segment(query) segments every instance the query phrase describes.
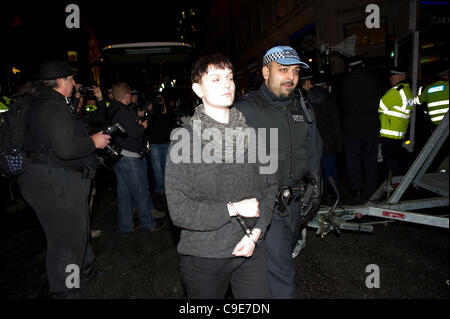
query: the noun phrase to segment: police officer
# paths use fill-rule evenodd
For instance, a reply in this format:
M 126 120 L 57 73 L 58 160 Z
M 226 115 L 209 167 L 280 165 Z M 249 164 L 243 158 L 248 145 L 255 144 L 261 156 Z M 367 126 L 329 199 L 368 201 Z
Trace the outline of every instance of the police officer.
M 359 203 L 364 200 L 363 194 L 364 190 L 368 199 L 376 191 L 377 185 L 377 165 L 379 122 L 377 112 L 380 98 L 382 94 L 380 87 L 372 75 L 366 69 L 363 57 L 357 56 L 348 61 L 349 74 L 343 79 L 340 91 L 340 99 L 342 110 L 342 126 L 344 138 L 344 144 L 346 164 L 350 188 L 354 200 Z
M 418 95 L 415 99 L 416 104 L 421 104 L 426 102 L 428 109 L 428 113 L 433 124 L 438 125 L 444 117 L 447 112 L 449 108 L 449 92 L 448 73 L 449 71 L 448 68 L 437 74 L 442 79 L 435 82 L 423 89 L 420 87 Z
M 323 152 L 321 161 L 322 167 L 324 186 L 324 193 L 327 193 L 327 199 L 331 199 L 333 193 L 329 180 L 330 175 L 334 180 L 336 185 L 339 189 L 339 183 L 336 159 L 337 155 L 341 150 L 343 146 L 343 140 L 340 117 L 339 111 L 333 97 L 328 91 L 328 79 L 323 73 L 319 73 L 312 78 L 311 82 L 313 86 L 309 91 L 306 98 L 313 108 L 317 121 L 317 125 L 323 144 Z
M 11 99 L 5 95 L 4 96 L 2 90 L 2 86 L 0 83 L 0 113 L 8 111 L 10 103 L 11 103 Z
M 24 198 L 34 209 L 46 235 L 47 243 L 47 273 L 50 291 L 55 297 L 70 297 L 77 293 L 77 286 L 67 285 L 67 276 L 81 274 L 80 282 L 81 286 L 88 280 L 94 279 L 100 273 L 94 262 L 94 256 L 89 241 L 90 234 L 88 204 L 87 202 L 91 181 L 95 173 L 95 148 L 105 148 L 111 136 L 100 133 L 89 136 L 69 100 L 74 86 L 73 71 L 67 62 L 59 61 L 51 61 L 40 65 L 40 77 L 42 86 L 34 97 L 30 110 L 25 147 L 29 155 L 29 163 L 24 173 L 18 180 Z
M 247 124 L 252 127 L 266 130 L 267 138 L 266 143 L 267 149 L 278 149 L 278 169 L 276 174 L 279 191 L 278 202 L 275 206 L 271 225 L 267 233 L 265 242 L 268 255 L 269 283 L 272 298 L 295 298 L 295 265 L 291 255 L 301 228 L 305 225 L 312 212 L 316 211 L 320 202 L 321 186 L 320 162 L 322 147 L 322 143 L 314 121 L 314 117 L 312 111 L 301 106 L 299 98 L 294 92 L 299 80 L 299 74 L 301 67 L 309 68 L 307 64 L 301 61 L 297 53 L 293 48 L 286 46 L 276 46 L 267 51 L 263 59 L 262 73 L 264 81 L 259 90 L 243 97 L 235 106 L 245 115 Z M 303 183 L 307 183 L 312 191 L 312 195 L 308 201 L 302 202 L 303 196 Z M 277 128 L 277 145 L 270 145 L 269 128 Z
M 382 93 L 380 87 L 371 74 L 366 68 L 363 57 L 357 56 L 352 58 L 348 62 L 348 67 L 349 73 L 342 82 L 340 90 L 340 98 L 342 109 L 342 129 L 344 136 L 344 146 L 347 171 L 351 193 L 355 201 L 359 202 L 363 200 L 363 192 L 365 191 L 367 197 L 370 198 L 377 188 L 377 169 L 378 137 L 380 124 L 377 114 L 378 106 Z
M 313 74 L 310 72 L 303 72 L 305 73 L 300 76 L 300 90 L 302 90 L 302 93 L 305 97 L 307 94 L 313 86 L 311 82 L 313 77 Z
M 384 94 L 379 103 L 380 123 L 380 140 L 382 147 L 383 158 L 385 162 L 386 168 L 392 172 L 393 176 L 397 176 L 402 174 L 407 170 L 406 155 L 405 150 L 402 145 L 409 125 L 409 121 L 413 105 L 413 98 L 410 86 L 407 80 L 407 69 L 400 67 L 391 68 L 389 81 L 393 87 Z

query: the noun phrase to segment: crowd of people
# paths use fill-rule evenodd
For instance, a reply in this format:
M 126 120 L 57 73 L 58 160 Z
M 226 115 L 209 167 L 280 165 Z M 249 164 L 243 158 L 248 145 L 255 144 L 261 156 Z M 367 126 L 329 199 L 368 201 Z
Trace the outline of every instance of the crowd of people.
M 156 210 L 150 193 L 166 196 L 171 222 L 182 230 L 177 249 L 180 255 L 179 268 L 188 298 L 224 298 L 230 283 L 235 298 L 295 298 L 295 266 L 292 253 L 301 232 L 317 211 L 325 193 L 331 194 L 330 177 L 339 188 L 342 176 L 347 176 L 353 198 L 367 201 L 377 188 L 377 168 L 380 149 L 387 169 L 394 175 L 404 174 L 408 167 L 403 148 L 413 104 L 427 102 L 431 122 L 437 125 L 448 110 L 448 68 L 439 73 L 440 80 L 419 91 L 417 97 L 413 97 L 407 69 L 397 67 L 390 70 L 390 89 L 385 93 L 365 66 L 365 61 L 359 56 L 348 61 L 348 74 L 337 91 L 330 90 L 330 81 L 324 73 L 305 74 L 309 67 L 290 46 L 275 46 L 263 56 L 262 83 L 259 89 L 235 100 L 234 68 L 229 59 L 219 54 L 205 56 L 197 60 L 192 69 L 192 89 L 202 103 L 196 107 L 192 117 L 177 118 L 163 93 L 140 104 L 138 94 L 125 82 L 114 84 L 105 98 L 100 87 L 93 85 L 85 95 L 81 85 L 74 82 L 74 72 L 66 62 L 52 61 L 40 65 L 39 81 L 34 87 L 26 137 L 27 167 L 18 180 L 22 195 L 36 213 L 47 238 L 47 274 L 50 291 L 55 297 L 66 297 L 78 292 L 66 284 L 66 265 L 78 265 L 82 284 L 98 277 L 103 271 L 96 266 L 90 240 L 100 235 L 99 230 L 91 230 L 91 215 L 99 153 L 104 155 L 113 146 L 118 147 L 118 155 L 112 155 L 116 179 L 118 212 L 117 223 L 121 237 L 126 238 L 136 231 L 153 232 L 164 228 L 166 212 Z M 269 154 L 276 152 L 274 173 L 261 173 L 262 159 L 253 154 Z M 345 152 L 345 175 L 338 168 L 338 155 Z M 122 130 L 112 133 L 106 129 L 117 122 Z M 138 226 L 134 224 L 133 213 L 138 215 Z M 150 166 L 154 181 L 149 181 Z

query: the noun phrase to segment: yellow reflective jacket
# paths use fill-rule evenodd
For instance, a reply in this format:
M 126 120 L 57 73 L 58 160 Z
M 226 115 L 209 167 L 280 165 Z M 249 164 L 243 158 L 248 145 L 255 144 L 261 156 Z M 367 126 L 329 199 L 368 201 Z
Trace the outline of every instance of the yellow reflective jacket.
M 403 139 L 408 128 L 411 112 L 413 108 L 413 96 L 409 84 L 405 83 L 400 83 L 392 88 L 381 98 L 378 110 L 380 114 L 380 136 L 395 139 Z

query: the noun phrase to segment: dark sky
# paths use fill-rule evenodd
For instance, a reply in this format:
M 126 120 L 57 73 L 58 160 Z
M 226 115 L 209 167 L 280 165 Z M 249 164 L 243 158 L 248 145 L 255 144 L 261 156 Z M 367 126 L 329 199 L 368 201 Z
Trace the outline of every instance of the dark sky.
M 100 41 L 106 44 L 121 42 L 150 41 L 178 41 L 176 32 L 177 24 L 180 18 L 180 14 L 181 10 L 200 6 L 204 1 L 133 1 L 123 1 L 121 6 L 116 6 L 116 2 L 105 2 L 109 5 L 100 5 L 96 2 L 95 6 L 80 4 L 80 10 L 86 13 L 86 17 Z
M 0 52 L 0 63 L 7 65 L 14 65 L 27 71 L 22 75 L 27 76 L 35 73 L 38 64 L 52 59 L 67 59 L 67 51 L 74 50 L 81 52 L 87 52 L 87 45 L 86 34 L 83 30 L 83 21 L 87 21 L 97 38 L 100 50 L 111 44 L 154 41 L 180 41 L 177 30 L 182 10 L 202 7 L 208 1 L 193 0 L 179 1 L 175 0 L 169 1 L 143 1 L 131 0 L 117 1 L 67 0 L 54 2 L 14 0 L 2 5 L 0 12 L 0 35 L 3 42 L 13 49 Z M 81 29 L 67 29 L 66 24 L 66 18 L 71 14 L 65 12 L 66 5 L 76 3 L 80 9 Z M 88 60 L 80 60 L 81 64 L 86 65 Z M 0 75 L 0 82 L 4 82 L 4 77 Z M 82 55 L 82 59 L 88 59 Z
M 73 50 L 78 51 L 80 55 L 78 61 L 80 68 L 88 64 L 87 57 L 87 37 L 83 27 L 83 21 L 87 21 L 97 38 L 100 50 L 110 44 L 133 42 L 162 41 L 181 41 L 176 32 L 182 9 L 197 8 L 208 2 L 199 0 L 179 1 L 175 0 L 145 1 L 129 0 L 119 1 L 67 0 L 55 2 L 13 0 L 2 4 L 0 11 L 0 36 L 3 42 L 9 49 L 0 51 L 0 66 L 2 70 L 9 70 L 12 65 L 24 71 L 19 75 L 24 79 L 29 78 L 37 73 L 37 66 L 42 62 L 54 59 L 62 60 L 67 59 L 67 52 Z M 80 7 L 80 19 L 82 24 L 80 29 L 67 29 L 66 24 L 66 19 L 70 14 L 65 12 L 66 6 L 73 3 Z M 0 73 L 0 83 L 8 82 L 5 73 Z
M 8 9 L 2 10 L 2 20 L 14 23 L 14 16 L 21 16 L 20 22 L 27 30 L 28 35 L 33 34 L 44 37 L 50 33 L 57 34 L 65 31 L 65 18 L 70 14 L 64 12 L 65 5 L 73 3 L 79 6 L 81 19 L 88 22 L 101 44 L 107 44 L 123 42 L 148 41 L 178 41 L 176 30 L 181 10 L 201 6 L 207 2 L 198 0 L 182 1 L 138 1 L 134 0 L 114 1 L 102 1 L 68 0 L 59 2 L 49 2 L 37 1 L 29 2 L 17 1 L 10 4 Z M 6 12 L 7 18 L 3 16 Z

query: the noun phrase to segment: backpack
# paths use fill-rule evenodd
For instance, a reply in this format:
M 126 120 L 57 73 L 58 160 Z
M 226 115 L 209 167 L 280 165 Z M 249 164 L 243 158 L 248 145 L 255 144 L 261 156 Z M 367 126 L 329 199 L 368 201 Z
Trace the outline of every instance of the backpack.
M 10 104 L 8 111 L 1 113 L 0 128 L 0 176 L 12 178 L 19 176 L 25 169 L 25 139 L 28 123 L 28 116 L 32 100 L 30 96 L 19 97 L 15 102 Z

